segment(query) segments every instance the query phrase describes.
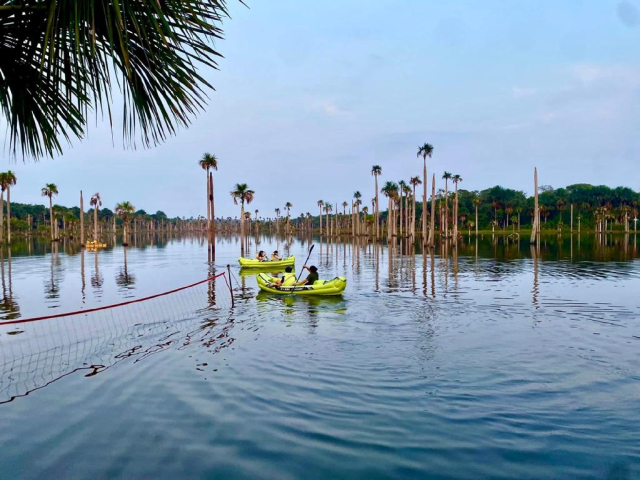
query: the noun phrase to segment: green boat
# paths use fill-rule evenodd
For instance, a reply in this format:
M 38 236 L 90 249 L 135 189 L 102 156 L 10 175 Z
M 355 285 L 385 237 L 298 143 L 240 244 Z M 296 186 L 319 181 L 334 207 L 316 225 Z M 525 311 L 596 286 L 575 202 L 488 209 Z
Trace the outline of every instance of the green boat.
M 263 269 L 268 269 L 274 271 L 282 267 L 295 265 L 295 256 L 291 256 L 281 260 L 277 260 L 261 261 L 255 259 L 243 258 L 239 258 L 238 262 L 242 268 Z
M 260 290 L 269 293 L 283 295 L 301 295 L 330 296 L 341 295 L 346 288 L 347 280 L 345 277 L 336 277 L 331 280 L 317 280 L 313 285 L 293 286 L 281 286 L 283 287 L 270 286 L 277 278 L 260 272 L 256 277 Z

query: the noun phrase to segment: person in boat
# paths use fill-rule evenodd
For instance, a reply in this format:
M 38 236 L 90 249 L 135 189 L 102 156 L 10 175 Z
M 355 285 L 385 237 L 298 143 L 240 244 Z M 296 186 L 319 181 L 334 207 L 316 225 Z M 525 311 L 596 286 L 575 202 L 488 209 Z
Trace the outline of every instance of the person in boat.
M 267 257 L 266 252 L 263 251 L 259 251 L 255 258 L 259 261 L 267 261 Z
M 309 273 L 305 279 L 298 282 L 296 285 L 313 285 L 315 281 L 319 280 L 319 276 L 317 267 L 313 265 L 309 267 L 309 266 L 304 265 L 303 270 L 305 269 L 309 271 Z
M 277 250 L 271 254 L 270 260 L 273 261 L 279 261 L 283 259 L 279 256 L 279 255 Z
M 287 266 L 285 269 L 285 272 L 283 276 L 279 278 L 274 280 L 271 285 L 276 287 L 285 286 L 293 286 L 295 283 L 296 277 L 291 266 Z

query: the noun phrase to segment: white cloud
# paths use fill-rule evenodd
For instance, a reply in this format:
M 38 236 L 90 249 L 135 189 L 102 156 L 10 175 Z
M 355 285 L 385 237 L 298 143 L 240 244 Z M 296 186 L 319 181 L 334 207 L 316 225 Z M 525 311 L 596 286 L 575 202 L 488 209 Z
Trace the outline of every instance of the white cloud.
M 352 116 L 353 112 L 339 106 L 333 101 L 323 101 L 316 104 L 316 108 L 320 110 L 324 113 L 329 116 L 338 117 L 345 117 Z

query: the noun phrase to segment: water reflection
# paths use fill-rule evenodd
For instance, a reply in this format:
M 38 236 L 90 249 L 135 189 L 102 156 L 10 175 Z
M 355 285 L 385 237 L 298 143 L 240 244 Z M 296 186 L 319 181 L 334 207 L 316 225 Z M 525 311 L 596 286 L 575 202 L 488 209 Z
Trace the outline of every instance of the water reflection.
M 8 320 L 15 319 L 20 317 L 20 311 L 17 301 L 13 298 L 12 280 L 11 257 L 11 251 L 7 250 L 7 274 L 5 277 L 5 265 L 4 250 L 0 248 L 0 269 L 2 288 L 2 301 L 0 304 L 0 311 L 2 314 L 2 318 Z
M 120 287 L 126 290 L 133 290 L 135 282 L 135 276 L 130 272 L 128 268 L 127 257 L 127 253 L 128 247 L 123 247 L 123 265 L 116 277 L 116 284 Z

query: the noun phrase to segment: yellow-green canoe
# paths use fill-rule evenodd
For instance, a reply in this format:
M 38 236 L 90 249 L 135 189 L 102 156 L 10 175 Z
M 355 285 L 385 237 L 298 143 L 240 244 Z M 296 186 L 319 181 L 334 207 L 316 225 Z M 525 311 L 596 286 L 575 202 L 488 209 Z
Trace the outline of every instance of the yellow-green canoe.
M 246 268 L 265 269 L 269 269 L 273 271 L 281 267 L 289 266 L 290 265 L 294 265 L 295 261 L 295 256 L 291 256 L 278 261 L 259 261 L 255 259 L 244 258 L 240 257 L 238 261 L 241 267 Z
M 263 273 L 259 273 L 256 278 L 260 290 L 274 294 L 287 295 L 291 294 L 296 295 L 311 295 L 326 296 L 341 295 L 344 291 L 346 287 L 347 281 L 345 277 L 337 277 L 331 280 L 317 280 L 314 284 L 309 286 L 275 287 L 269 286 L 276 278 Z

